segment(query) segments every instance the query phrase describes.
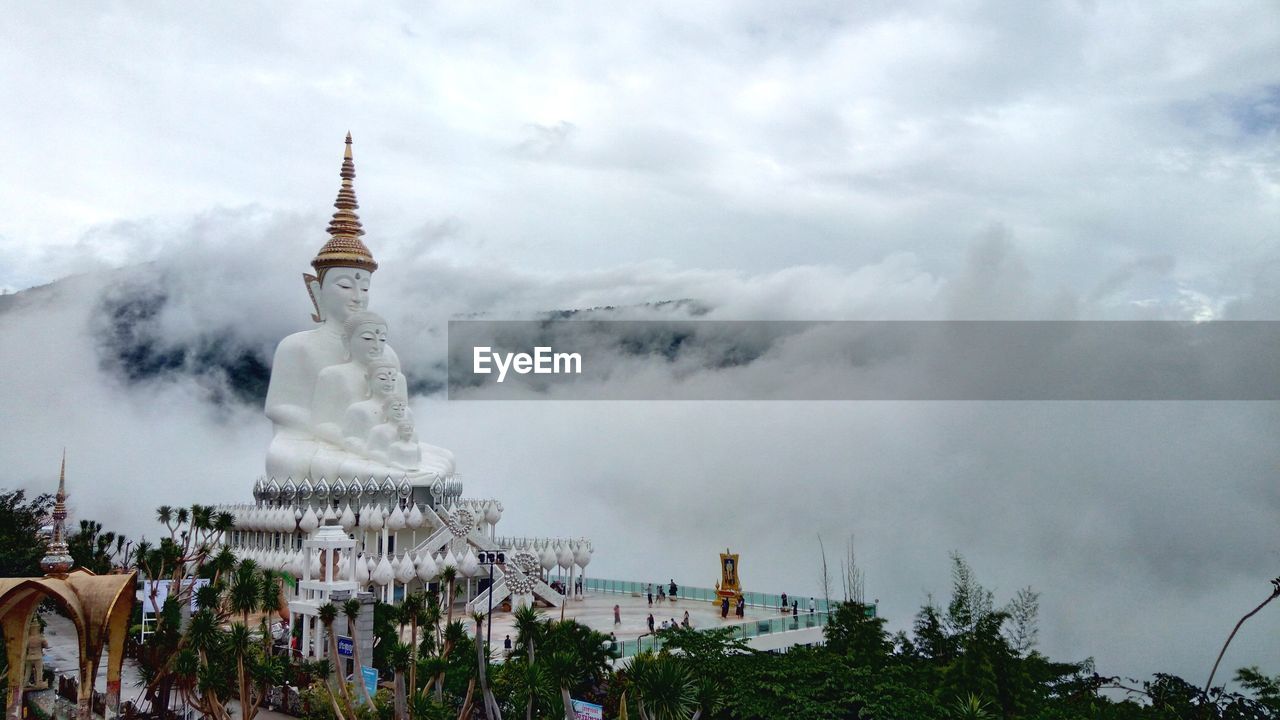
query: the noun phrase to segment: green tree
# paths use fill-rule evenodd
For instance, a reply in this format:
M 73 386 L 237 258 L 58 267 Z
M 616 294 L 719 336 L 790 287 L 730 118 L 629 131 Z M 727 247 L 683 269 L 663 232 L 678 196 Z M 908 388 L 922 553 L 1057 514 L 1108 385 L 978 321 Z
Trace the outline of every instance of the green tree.
M 488 682 L 488 670 L 491 658 L 486 650 L 485 620 L 487 616 L 483 613 L 475 612 L 472 616 L 475 627 L 474 637 L 477 663 L 477 676 L 481 687 L 482 697 L 486 715 L 500 720 L 501 714 Z
M 546 668 L 542 665 L 529 662 L 527 658 L 516 658 L 505 663 L 500 673 L 503 683 L 510 691 L 512 699 L 524 705 L 526 720 L 545 717 L 558 702 L 557 690 Z
M 958 654 L 958 640 L 948 632 L 939 609 L 930 598 L 917 614 L 913 623 L 913 640 L 911 646 L 918 656 L 939 664 L 947 664 Z
M 836 603 L 828 624 L 824 629 L 824 636 L 828 647 L 833 653 L 851 657 L 856 663 L 880 668 L 887 662 L 892 645 L 884 628 L 886 620 L 871 613 L 871 607 L 855 602 Z
M 232 515 L 197 505 L 189 509 L 164 506 L 157 509 L 157 519 L 164 524 L 166 532 L 157 543 L 143 540 L 134 545 L 128 561 L 153 590 L 143 601 L 145 609 L 156 613 L 156 624 L 138 653 L 139 666 L 145 682 L 144 699 L 154 708 L 168 706 L 171 693 L 179 679 L 174 673 L 174 660 L 189 641 L 189 632 L 182 627 L 182 608 L 190 606 L 198 579 L 209 580 L 209 586 L 197 594 L 204 599 L 199 606 L 210 611 L 210 632 L 219 631 L 225 620 L 221 608 L 226 588 L 222 577 L 216 573 L 214 559 L 229 559 L 228 568 L 235 569 L 235 560 L 221 544 L 233 523 Z M 195 677 L 188 673 L 183 681 L 188 683 L 187 691 L 202 696 L 207 687 L 214 695 L 206 714 L 223 718 L 222 700 L 230 695 L 234 664 L 222 654 L 217 632 L 206 640 Z M 158 602 L 159 580 L 168 581 L 167 598 L 161 606 Z
M 1280 717 L 1280 675 L 1269 677 L 1263 673 L 1255 666 L 1238 669 L 1235 679 L 1240 686 L 1252 692 L 1258 704 L 1272 712 L 1276 717 Z
M 571 688 L 577 685 L 582 679 L 585 674 L 583 670 L 581 658 L 571 651 L 561 650 L 549 653 L 546 657 L 546 666 L 550 682 L 559 690 L 563 707 L 565 720 L 575 720 L 571 702 Z
M 1006 633 L 1010 645 L 1019 655 L 1025 655 L 1033 650 L 1037 642 L 1038 631 L 1039 594 L 1029 586 L 1019 590 L 1004 610 L 1009 615 L 1009 623 Z
M 367 706 L 372 706 L 373 702 L 366 685 L 360 676 L 363 666 L 360 648 L 360 639 L 358 634 L 357 623 L 362 607 L 361 601 L 354 597 L 347 600 L 342 607 L 342 611 L 347 620 L 347 629 L 352 642 L 353 650 L 353 660 L 356 667 L 357 683 L 360 694 Z
M 411 647 L 401 642 L 397 642 L 390 650 L 390 661 L 394 676 L 394 720 L 407 720 L 408 715 L 405 680 L 405 674 L 412 662 Z
M 40 532 L 53 505 L 53 496 L 47 493 L 39 495 L 28 501 L 24 490 L 0 492 L 0 577 L 38 577 L 44 574 L 39 564 L 46 551 L 45 541 Z
M 698 688 L 691 674 L 680 662 L 670 655 L 645 652 L 634 657 L 628 672 L 628 689 L 632 695 L 641 720 L 697 720 L 702 715 L 698 704 Z
M 337 677 L 338 689 L 348 716 L 354 718 L 355 712 L 348 684 L 342 670 L 342 662 L 338 652 L 337 637 L 333 627 L 339 613 L 339 608 L 330 601 L 319 607 L 318 616 L 325 630 L 329 646 L 330 664 Z
M 409 687 L 412 692 L 416 692 L 417 682 L 417 659 L 419 650 L 418 641 L 418 627 L 424 616 L 426 608 L 426 601 L 424 595 L 418 591 L 407 595 L 404 599 L 400 608 L 402 623 L 407 621 L 411 628 L 409 682 Z
M 257 565 L 251 560 L 244 560 L 237 565 L 231 575 L 231 581 L 227 601 L 231 611 L 240 615 L 242 624 L 247 627 L 249 615 L 256 612 L 260 609 L 263 594 Z
M 77 529 L 67 540 L 69 553 L 73 558 L 75 566 L 85 568 L 97 574 L 107 574 L 117 567 L 124 567 L 128 561 L 128 542 L 125 536 L 108 531 L 104 533 L 102 524 L 91 520 L 81 520 Z
M 978 583 L 970 566 L 960 553 L 954 551 L 951 555 L 953 586 L 952 597 L 948 606 L 947 623 L 952 634 L 959 635 L 972 631 L 981 619 L 994 611 L 993 594 Z

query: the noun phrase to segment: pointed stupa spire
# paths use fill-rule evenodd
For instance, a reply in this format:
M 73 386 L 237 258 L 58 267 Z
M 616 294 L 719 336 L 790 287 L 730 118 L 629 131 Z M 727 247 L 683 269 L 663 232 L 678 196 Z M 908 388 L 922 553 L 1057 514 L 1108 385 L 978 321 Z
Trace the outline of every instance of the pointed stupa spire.
M 58 503 L 64 503 L 66 495 L 65 492 L 65 467 L 66 453 L 64 448 L 63 450 L 60 469 L 59 485 L 56 497 Z
M 66 453 L 64 447 L 60 473 L 59 484 L 52 516 L 54 521 L 53 535 L 48 546 L 46 555 L 41 560 L 41 568 L 49 575 L 65 574 L 70 570 L 74 562 L 70 555 L 66 541 L 65 528 L 66 511 L 65 468 Z
M 322 277 L 326 268 L 339 266 L 362 268 L 372 272 L 379 267 L 370 252 L 359 238 L 365 234 L 358 215 L 355 210 L 359 208 L 353 185 L 355 173 L 352 151 L 352 139 L 349 131 L 345 140 L 344 158 L 340 172 L 341 185 L 334 203 L 335 211 L 327 229 L 331 237 L 312 261 L 312 265 Z

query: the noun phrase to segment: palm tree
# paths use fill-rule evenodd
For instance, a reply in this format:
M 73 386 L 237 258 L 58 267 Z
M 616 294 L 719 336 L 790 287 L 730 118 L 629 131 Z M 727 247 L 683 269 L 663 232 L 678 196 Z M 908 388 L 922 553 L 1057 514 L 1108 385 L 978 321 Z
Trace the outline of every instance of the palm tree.
M 244 560 L 236 568 L 232 575 L 228 599 L 230 611 L 241 614 L 242 622 L 247 628 L 249 614 L 259 610 L 263 594 L 256 564 L 251 560 Z
M 251 697 L 248 670 L 248 661 L 252 660 L 250 656 L 253 644 L 253 639 L 247 627 L 240 623 L 233 623 L 232 628 L 227 634 L 227 647 L 236 659 L 236 678 L 241 700 L 241 716 L 243 720 L 253 720 L 253 716 L 257 715 L 257 709 L 266 693 L 261 693 L 255 698 Z
M 394 720 L 407 720 L 406 693 L 404 671 L 412 665 L 411 649 L 402 642 L 397 642 L 390 650 L 389 657 L 391 666 L 394 671 Z
M 323 678 L 323 686 L 328 697 L 336 720 L 346 720 L 343 714 L 328 680 L 333 672 L 333 665 L 328 659 L 323 659 L 315 662 L 312 666 L 312 672 L 318 677 Z
M 353 658 L 356 669 L 358 684 L 362 698 L 368 707 L 373 707 L 372 700 L 367 687 L 360 675 L 363 671 L 363 667 L 360 649 L 360 642 L 357 632 L 357 620 L 361 612 L 361 601 L 357 598 L 351 598 L 344 603 L 342 610 L 348 621 L 348 629 L 353 648 Z
M 583 676 L 580 660 L 573 652 L 562 650 L 552 653 L 547 660 L 547 670 L 553 684 L 559 689 L 564 709 L 565 720 L 575 720 L 575 715 L 572 708 L 570 689 L 578 684 Z
M 532 720 L 535 701 L 539 693 L 535 692 L 536 680 L 540 682 L 546 680 L 545 673 L 538 675 L 541 670 L 535 663 L 536 655 L 535 649 L 537 637 L 542 628 L 542 624 L 539 614 L 532 606 L 523 606 L 516 611 L 513 617 L 517 633 L 517 642 L 525 648 L 527 655 L 527 669 L 524 674 L 522 686 L 527 691 L 526 714 L 527 720 Z
M 991 703 L 982 696 L 970 693 L 963 697 L 957 697 L 950 709 L 950 717 L 956 720 L 993 720 L 997 716 L 991 712 Z
M 203 608 L 192 615 L 187 637 L 188 647 L 196 653 L 198 660 L 195 670 L 195 679 L 198 681 L 200 667 L 208 668 L 210 664 L 210 653 L 217 650 L 221 640 L 218 620 L 211 609 Z M 206 703 L 201 712 L 224 718 L 226 714 L 216 688 L 206 688 L 200 694 Z
M 552 707 L 556 699 L 556 690 L 546 669 L 542 665 L 532 664 L 524 660 L 507 663 L 503 670 L 503 675 L 511 688 L 514 699 L 524 698 L 526 703 L 526 720 L 534 720 L 537 707 Z
M 637 707 L 642 720 L 698 720 L 703 711 L 698 706 L 697 687 L 689 672 L 672 657 L 666 654 L 660 655 L 646 652 L 635 656 L 632 661 L 629 673 L 629 684 L 635 693 Z
M 236 558 L 229 546 L 223 546 L 221 550 L 209 560 L 210 565 L 213 569 L 213 576 L 210 584 L 217 584 L 220 580 L 222 575 L 233 571 L 237 562 Z
M 422 624 L 432 627 L 431 634 L 432 642 L 429 647 L 439 648 L 441 645 L 441 639 L 440 622 L 442 618 L 442 612 L 438 600 L 432 595 L 422 615 L 421 620 Z
M 199 697 L 194 695 L 193 691 L 197 684 L 200 670 L 200 663 L 198 654 L 189 648 L 184 648 L 174 656 L 172 668 L 180 696 L 186 705 L 196 705 L 204 714 L 217 715 L 212 709 L 204 705 Z
M 446 626 L 453 622 L 453 615 L 454 595 L 457 576 L 457 568 L 453 566 L 446 566 L 441 573 L 441 581 L 445 589 L 446 617 Z
M 577 658 L 582 677 L 579 682 L 587 681 L 602 682 L 610 672 L 612 659 L 608 649 L 608 637 L 574 620 L 551 623 L 547 628 L 547 633 L 540 643 L 542 649 L 554 652 L 567 651 Z
M 523 606 L 514 613 L 513 618 L 517 634 L 517 641 L 525 647 L 528 657 L 528 662 L 532 665 L 535 661 L 535 640 L 541 628 L 541 619 L 539 613 L 531 606 Z
M 321 606 L 318 610 L 319 617 L 324 627 L 328 639 L 331 667 L 337 674 L 339 691 L 344 703 L 345 708 L 351 717 L 355 717 L 354 708 L 344 674 L 341 670 L 342 665 L 338 651 L 337 639 L 333 626 L 338 614 L 338 608 L 331 601 Z
M 442 677 L 447 669 L 447 663 L 440 655 L 435 654 L 419 658 L 417 664 L 422 675 L 428 679 L 424 686 L 420 695 L 426 697 L 427 691 L 435 682 L 437 676 Z M 442 701 L 443 696 L 441 687 L 437 686 L 436 691 L 436 697 L 437 701 Z
M 422 593 L 417 592 L 406 595 L 401 606 L 401 617 L 409 622 L 411 629 L 409 681 L 409 687 L 416 693 L 416 681 L 418 646 L 417 634 L 419 622 L 422 618 L 425 607 L 425 601 Z
M 488 685 L 487 670 L 490 660 L 485 650 L 484 622 L 486 618 L 485 613 L 476 612 L 471 615 L 476 626 L 475 635 L 475 641 L 477 660 L 477 673 L 480 683 L 487 716 L 497 720 L 501 720 L 501 713 Z
M 173 518 L 173 508 L 168 505 L 162 505 L 156 508 L 157 521 L 167 526 L 170 529 L 171 533 L 173 529 L 171 525 Z
M 443 687 L 445 679 L 445 671 L 448 665 L 448 658 L 453 648 L 466 641 L 466 635 L 465 628 L 461 621 L 453 621 L 444 627 L 443 638 L 443 645 L 439 657 L 442 662 L 441 669 L 435 680 L 436 690 L 436 698 L 438 702 L 443 702 Z
M 260 578 L 259 588 L 261 593 L 260 602 L 260 609 L 265 613 L 265 617 L 269 618 L 279 610 L 283 592 L 284 577 L 281 573 L 268 569 L 263 569 Z
M 283 685 L 286 680 L 288 665 L 287 659 L 283 657 L 264 656 L 250 668 L 252 677 L 258 687 L 257 704 L 260 705 L 269 695 L 270 688 Z M 242 716 L 241 720 L 247 720 L 247 717 Z

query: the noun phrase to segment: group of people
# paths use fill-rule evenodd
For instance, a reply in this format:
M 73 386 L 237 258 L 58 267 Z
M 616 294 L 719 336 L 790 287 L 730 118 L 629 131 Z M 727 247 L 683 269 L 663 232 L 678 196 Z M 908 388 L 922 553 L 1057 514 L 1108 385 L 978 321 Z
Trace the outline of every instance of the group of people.
M 674 602 L 678 597 L 678 587 L 674 579 L 671 579 L 666 589 L 659 582 L 657 590 L 657 598 L 659 602 L 669 599 Z M 646 594 L 649 606 L 652 607 L 655 599 L 654 592 L 654 585 L 651 583 L 646 585 Z
M 574 591 L 573 598 L 582 600 L 584 591 L 583 581 L 580 577 L 574 580 Z M 562 595 L 568 595 L 565 583 L 561 580 L 554 580 L 549 583 L 549 587 Z
M 742 618 L 745 616 L 745 597 L 739 594 L 734 605 L 735 617 Z M 727 618 L 730 610 L 730 601 L 728 597 L 723 597 L 721 603 L 721 618 Z
M 785 614 L 789 612 L 794 616 L 799 614 L 799 607 L 798 600 L 792 600 L 788 605 L 788 596 L 785 592 L 780 595 L 780 611 Z M 815 597 L 810 597 L 808 604 L 808 612 L 812 614 L 816 612 L 817 606 Z
M 682 621 L 678 624 L 674 617 L 667 620 L 663 620 L 656 628 L 660 630 L 666 630 L 677 627 L 692 628 L 689 612 L 685 610 Z M 655 618 L 651 612 L 647 618 L 647 623 L 648 629 L 651 634 L 655 632 Z

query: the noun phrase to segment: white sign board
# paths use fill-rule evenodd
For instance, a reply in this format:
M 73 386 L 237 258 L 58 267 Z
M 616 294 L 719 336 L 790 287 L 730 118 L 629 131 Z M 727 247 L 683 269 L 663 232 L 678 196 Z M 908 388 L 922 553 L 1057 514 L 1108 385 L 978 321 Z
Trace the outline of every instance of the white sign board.
M 172 585 L 174 581 L 167 579 L 163 580 L 146 580 L 138 594 L 138 600 L 143 603 L 143 612 L 149 614 L 157 614 L 167 600 Z M 177 590 L 190 588 L 190 608 L 192 612 L 198 610 L 196 599 L 196 591 L 200 588 L 209 585 L 210 581 L 206 579 L 189 579 L 179 580 L 180 586 Z
M 603 720 L 603 709 L 601 705 L 593 704 L 581 700 L 571 699 L 571 708 L 574 714 L 575 720 Z

